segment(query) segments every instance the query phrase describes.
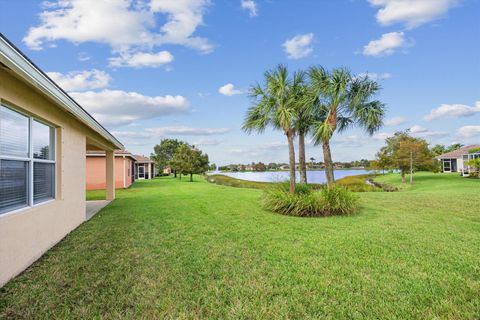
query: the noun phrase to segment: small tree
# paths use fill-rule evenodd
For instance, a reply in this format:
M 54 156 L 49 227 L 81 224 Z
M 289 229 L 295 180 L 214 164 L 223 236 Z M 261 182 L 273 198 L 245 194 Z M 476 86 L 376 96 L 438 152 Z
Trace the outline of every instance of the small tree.
M 182 141 L 175 139 L 162 139 L 159 144 L 154 146 L 154 153 L 151 154 L 151 158 L 154 160 L 156 165 L 159 170 L 163 169 L 165 166 L 170 165 L 172 168 L 174 173 L 174 177 L 177 177 L 177 172 L 171 162 L 177 150 L 180 145 L 186 145 L 186 143 Z
M 193 180 L 193 174 L 204 174 L 208 170 L 209 166 L 208 154 L 203 154 L 202 151 L 195 148 L 186 144 L 181 144 L 178 148 L 170 164 L 175 167 L 180 174 L 180 180 L 182 174 L 186 174 L 190 175 L 190 182 L 194 181 Z
M 413 172 L 419 170 L 427 170 L 432 168 L 432 154 L 428 147 L 428 143 L 423 139 L 417 138 L 410 136 L 408 131 L 404 131 L 402 132 L 396 132 L 393 136 L 386 139 L 386 146 L 382 148 L 379 152 L 386 162 L 390 162 L 394 168 L 399 169 L 402 177 L 402 183 L 406 183 L 406 173 L 410 171 L 410 183 L 413 184 Z

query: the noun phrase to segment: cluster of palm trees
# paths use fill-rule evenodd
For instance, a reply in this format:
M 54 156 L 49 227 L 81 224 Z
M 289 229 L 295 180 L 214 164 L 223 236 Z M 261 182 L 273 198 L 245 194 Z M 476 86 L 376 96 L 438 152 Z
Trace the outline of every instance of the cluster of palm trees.
M 286 135 L 288 142 L 290 174 L 290 192 L 295 193 L 295 155 L 294 140 L 298 136 L 300 182 L 307 183 L 305 151 L 305 138 L 310 136 L 315 145 L 322 145 L 328 187 L 335 185 L 333 163 L 330 148 L 330 140 L 335 132 L 341 132 L 353 126 L 357 126 L 365 129 L 367 133 L 372 134 L 382 126 L 385 112 L 385 105 L 374 98 L 380 89 L 379 84 L 367 76 L 354 76 L 347 69 L 339 68 L 329 71 L 320 66 L 311 67 L 308 71 L 296 71 L 290 76 L 286 66 L 280 64 L 274 69 L 264 73 L 264 83 L 252 86 L 249 93 L 252 100 L 252 104 L 247 113 L 242 129 L 248 133 L 256 132 L 261 133 L 268 127 L 280 130 Z

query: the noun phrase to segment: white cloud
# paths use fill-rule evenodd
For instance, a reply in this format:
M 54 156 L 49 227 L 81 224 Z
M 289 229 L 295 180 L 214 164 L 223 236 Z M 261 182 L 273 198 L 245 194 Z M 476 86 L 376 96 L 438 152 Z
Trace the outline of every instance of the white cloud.
M 184 126 L 171 126 L 173 127 L 168 127 L 148 128 L 144 131 L 153 134 L 151 135 L 158 136 L 174 135 L 185 136 L 203 136 L 225 134 L 231 130 L 228 128 L 195 128 Z
M 432 131 L 425 128 L 419 125 L 415 125 L 410 128 L 410 130 L 411 134 L 415 136 L 423 138 L 432 137 L 443 137 L 448 135 L 448 133 L 447 132 L 439 131 Z
M 250 18 L 258 15 L 258 11 L 257 4 L 254 0 L 241 0 L 241 5 L 242 9 L 249 11 Z
M 87 71 L 75 71 L 64 74 L 57 72 L 47 72 L 47 75 L 63 89 L 66 91 L 81 91 L 85 90 L 98 89 L 107 87 L 112 79 L 110 75 L 105 72 L 95 69 Z
M 300 59 L 306 57 L 312 53 L 313 49 L 312 45 L 314 34 L 312 33 L 308 33 L 306 34 L 301 34 L 294 37 L 285 41 L 282 45 L 283 46 L 288 58 L 293 59 Z
M 189 108 L 189 102 L 185 97 L 177 95 L 177 96 L 168 95 L 164 96 L 146 96 L 136 92 L 129 92 L 118 90 L 110 90 L 106 89 L 98 92 L 91 91 L 83 92 L 71 92 L 70 95 L 77 101 L 98 120 L 104 125 L 111 126 L 127 125 L 139 120 L 147 119 L 176 114 L 182 114 L 188 112 Z
M 78 55 L 78 60 L 82 62 L 84 62 L 90 60 L 91 58 L 89 54 L 85 52 L 79 52 Z
M 66 40 L 74 43 L 91 42 L 96 42 L 108 44 L 114 52 L 134 52 L 149 50 L 153 47 L 166 44 L 172 44 L 181 45 L 193 48 L 205 53 L 212 51 L 213 47 L 207 39 L 199 37 L 193 35 L 198 27 L 203 24 L 203 17 L 206 8 L 209 4 L 209 0 L 151 0 L 147 2 L 133 2 L 129 0 L 121 0 L 115 1 L 99 0 L 94 2 L 87 0 L 61 0 L 50 3 L 40 14 L 40 25 L 30 28 L 23 41 L 30 49 L 39 50 L 57 40 Z M 164 24 L 158 24 L 159 20 Z
M 459 136 L 466 138 L 468 138 L 476 136 L 480 136 L 480 126 L 470 125 L 466 125 L 468 126 L 463 126 L 458 129 L 457 132 Z
M 391 78 L 392 75 L 391 74 L 387 72 L 383 73 L 371 73 L 365 72 L 367 73 L 361 73 L 357 75 L 357 78 L 362 78 L 367 77 L 370 79 L 375 81 L 384 80 Z
M 227 84 L 219 88 L 218 91 L 221 94 L 227 96 L 231 96 L 235 95 L 242 94 L 242 91 L 237 89 L 235 89 L 234 85 L 230 83 Z
M 404 24 L 406 28 L 411 29 L 436 19 L 443 15 L 453 6 L 459 2 L 458 0 L 368 0 L 371 5 L 382 8 L 376 14 L 377 21 L 382 25 L 388 26 L 396 23 L 400 23 Z
M 384 132 L 380 132 L 380 133 L 375 134 L 372 136 L 374 140 L 376 140 L 383 141 L 392 136 L 394 135 L 391 133 Z
M 403 48 L 410 46 L 410 44 L 406 41 L 405 37 L 404 32 L 390 32 L 382 35 L 380 39 L 370 41 L 367 45 L 364 46 L 363 53 L 366 56 L 380 56 L 392 54 L 397 50 Z
M 469 106 L 460 104 L 443 104 L 439 107 L 431 110 L 429 114 L 425 116 L 425 120 L 429 121 L 442 118 L 451 118 L 468 117 L 480 112 L 480 101 L 477 101 L 474 107 Z
M 397 116 L 399 117 L 395 117 L 389 118 L 385 120 L 385 124 L 389 126 L 397 126 L 403 124 L 407 121 L 407 118 L 402 116 Z
M 224 140 L 214 139 L 200 139 L 191 143 L 195 146 L 209 146 L 218 145 L 224 142 Z
M 109 58 L 110 66 L 117 67 L 132 67 L 136 68 L 149 67 L 159 67 L 165 64 L 171 63 L 174 59 L 173 55 L 167 51 L 161 51 L 157 53 L 150 53 L 140 52 L 132 54 L 123 53 L 118 56 Z

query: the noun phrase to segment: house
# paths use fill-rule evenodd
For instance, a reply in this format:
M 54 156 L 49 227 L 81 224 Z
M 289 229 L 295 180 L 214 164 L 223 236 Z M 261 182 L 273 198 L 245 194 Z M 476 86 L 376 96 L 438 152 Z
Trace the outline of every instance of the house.
M 0 286 L 21 272 L 74 229 L 86 220 L 86 150 L 104 151 L 106 155 L 105 175 L 106 179 L 106 199 L 111 200 L 115 199 L 114 176 L 114 149 L 125 149 L 122 144 L 18 49 L 0 33 Z
M 101 151 L 87 151 L 86 160 L 86 189 L 91 190 L 106 189 L 106 165 L 105 152 Z M 128 188 L 134 181 L 134 175 L 136 158 L 129 152 L 121 150 L 116 150 L 114 154 L 115 156 L 115 188 Z
M 153 179 L 156 175 L 156 170 L 154 161 L 150 159 L 150 158 L 143 155 L 135 155 L 136 162 L 135 163 L 135 179 Z
M 164 175 L 168 175 L 172 174 L 172 168 L 169 166 L 167 166 L 163 168 L 163 173 Z
M 469 172 L 472 168 L 465 164 L 468 160 L 476 158 L 480 158 L 480 145 L 469 145 L 450 152 L 444 153 L 434 158 L 442 162 L 442 172 L 458 172 L 464 175 L 469 175 Z M 475 152 L 471 152 L 471 150 L 475 150 Z

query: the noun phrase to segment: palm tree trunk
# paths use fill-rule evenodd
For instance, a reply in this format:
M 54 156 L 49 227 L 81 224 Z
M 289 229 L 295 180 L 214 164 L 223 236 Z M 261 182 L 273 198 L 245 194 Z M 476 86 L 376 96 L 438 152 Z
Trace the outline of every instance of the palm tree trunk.
M 325 172 L 327 180 L 327 184 L 328 188 L 333 187 L 335 181 L 334 176 L 333 167 L 333 163 L 330 150 L 330 145 L 328 140 L 324 140 L 322 145 L 325 165 Z
M 406 183 L 406 179 L 405 172 L 403 169 L 401 172 L 402 183 L 405 184 Z
M 299 163 L 300 179 L 301 183 L 307 183 L 306 161 L 305 156 L 305 136 L 303 132 L 299 132 Z
M 287 135 L 289 152 L 289 156 L 290 176 L 290 193 L 295 193 L 295 162 L 294 139 L 293 134 L 290 130 L 286 135 Z

